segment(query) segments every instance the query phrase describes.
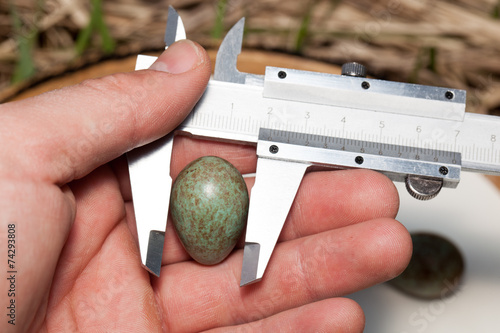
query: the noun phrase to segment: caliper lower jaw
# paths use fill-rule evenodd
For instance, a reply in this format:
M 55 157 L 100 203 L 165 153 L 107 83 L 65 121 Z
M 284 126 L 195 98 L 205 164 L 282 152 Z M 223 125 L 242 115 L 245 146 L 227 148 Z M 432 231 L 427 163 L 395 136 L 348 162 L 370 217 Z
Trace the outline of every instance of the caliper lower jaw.
M 256 180 L 252 190 L 248 218 L 240 287 L 259 281 L 263 276 L 295 197 L 306 170 L 311 165 L 304 163 L 299 163 L 259 157 L 257 164 Z
M 156 276 L 160 275 L 168 213 L 172 180 L 170 176 L 170 164 L 172 155 L 173 139 L 173 133 L 142 147 L 137 148 L 127 153 L 134 212 L 138 237 L 139 250 L 142 264 L 148 271 Z M 175 42 L 186 38 L 185 30 L 182 20 L 174 9 L 170 5 L 164 41 L 167 48 Z M 149 56 L 139 55 L 136 64 L 136 70 L 149 68 L 157 58 Z

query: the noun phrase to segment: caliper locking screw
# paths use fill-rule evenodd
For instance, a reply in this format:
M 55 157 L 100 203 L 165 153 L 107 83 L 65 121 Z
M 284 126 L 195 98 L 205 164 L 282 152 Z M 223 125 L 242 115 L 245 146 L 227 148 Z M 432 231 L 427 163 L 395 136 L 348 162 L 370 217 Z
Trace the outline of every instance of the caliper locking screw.
M 405 180 L 406 187 L 410 195 L 417 199 L 422 200 L 429 200 L 433 198 L 438 195 L 440 191 L 443 186 L 443 179 L 437 178 L 414 175 L 408 175 Z
M 356 62 L 349 62 L 342 65 L 341 74 L 345 76 L 360 77 L 366 77 L 366 67 L 363 65 Z

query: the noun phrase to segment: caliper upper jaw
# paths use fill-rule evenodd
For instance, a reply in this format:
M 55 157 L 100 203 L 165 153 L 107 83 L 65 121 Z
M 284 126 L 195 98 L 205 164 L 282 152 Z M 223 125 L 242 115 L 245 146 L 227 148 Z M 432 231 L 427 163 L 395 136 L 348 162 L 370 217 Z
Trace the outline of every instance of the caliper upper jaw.
M 166 28 L 164 36 L 164 41 L 167 48 L 175 42 L 181 40 L 186 39 L 186 34 L 184 25 L 182 19 L 177 12 L 172 6 L 169 6 L 169 10 Z
M 246 80 L 246 74 L 238 71 L 237 66 L 237 59 L 239 54 L 241 53 L 245 21 L 245 18 L 242 18 L 232 27 L 223 40 L 217 53 L 214 71 L 214 80 L 228 82 L 244 84 Z

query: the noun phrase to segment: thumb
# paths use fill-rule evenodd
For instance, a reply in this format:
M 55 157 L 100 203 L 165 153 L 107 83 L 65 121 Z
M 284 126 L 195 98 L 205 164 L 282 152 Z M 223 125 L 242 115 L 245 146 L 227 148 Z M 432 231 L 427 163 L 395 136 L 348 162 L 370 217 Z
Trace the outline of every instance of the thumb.
M 190 112 L 205 90 L 210 74 L 210 62 L 208 56 L 201 46 L 185 39 L 171 45 L 148 70 L 116 74 L 98 79 L 88 80 L 78 85 L 43 94 L 33 98 L 7 104 L 0 106 L 0 123 L 5 130 L 0 131 L 0 137 L 10 144 L 11 153 L 5 154 L 8 159 L 3 165 L 15 166 L 15 170 L 11 171 L 61 184 L 83 177 L 97 167 L 136 147 L 153 141 L 173 130 Z

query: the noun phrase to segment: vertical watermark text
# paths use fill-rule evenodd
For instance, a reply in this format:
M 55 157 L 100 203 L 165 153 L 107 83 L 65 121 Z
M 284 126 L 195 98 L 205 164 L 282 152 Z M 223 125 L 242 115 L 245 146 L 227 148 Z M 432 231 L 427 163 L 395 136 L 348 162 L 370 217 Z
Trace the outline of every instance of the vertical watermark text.
M 7 293 L 8 304 L 6 308 L 7 312 L 6 314 L 7 318 L 7 322 L 12 325 L 16 325 L 16 280 L 17 276 L 16 255 L 16 224 L 11 223 L 7 225 L 7 263 L 6 278 L 9 283 L 7 284 L 8 288 Z

